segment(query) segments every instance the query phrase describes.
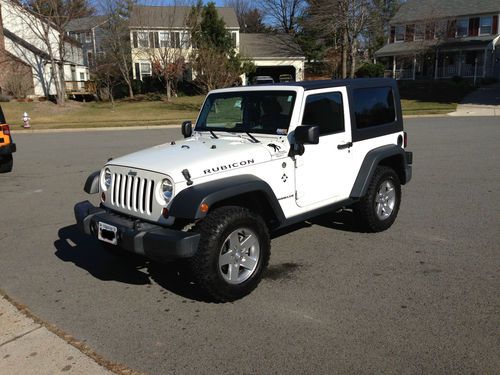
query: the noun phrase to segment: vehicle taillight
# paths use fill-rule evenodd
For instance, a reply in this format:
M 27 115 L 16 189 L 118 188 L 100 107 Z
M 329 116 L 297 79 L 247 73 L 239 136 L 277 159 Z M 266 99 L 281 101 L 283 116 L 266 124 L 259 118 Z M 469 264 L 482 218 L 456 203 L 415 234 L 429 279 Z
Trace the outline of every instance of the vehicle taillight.
M 404 148 L 406 148 L 408 143 L 408 139 L 407 134 L 408 133 L 404 132 L 404 136 L 403 143 Z
M 1 125 L 2 130 L 4 135 L 10 135 L 10 130 L 9 125 Z

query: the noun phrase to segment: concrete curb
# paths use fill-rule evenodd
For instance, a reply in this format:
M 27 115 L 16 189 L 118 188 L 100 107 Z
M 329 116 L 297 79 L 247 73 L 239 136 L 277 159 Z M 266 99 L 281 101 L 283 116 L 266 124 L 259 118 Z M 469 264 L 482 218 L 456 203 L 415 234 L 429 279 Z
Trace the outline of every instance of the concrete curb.
M 141 375 L 141 374 L 122 365 L 111 362 L 96 353 L 84 343 L 63 332 L 63 331 L 35 316 L 27 307 L 16 302 L 0 289 L 0 367 L 3 373 L 13 374 L 34 375 L 53 374 L 61 372 L 68 372 L 72 374 L 88 374 L 105 375 L 116 374 Z
M 180 129 L 180 124 L 178 125 L 156 125 L 134 126 L 112 127 L 81 128 L 55 129 L 35 129 L 36 126 L 28 130 L 24 129 L 23 130 L 11 129 L 12 134 L 21 134 L 44 133 L 55 133 L 78 132 L 82 132 L 105 131 L 110 131 L 143 130 L 166 129 L 173 129 L 177 128 Z

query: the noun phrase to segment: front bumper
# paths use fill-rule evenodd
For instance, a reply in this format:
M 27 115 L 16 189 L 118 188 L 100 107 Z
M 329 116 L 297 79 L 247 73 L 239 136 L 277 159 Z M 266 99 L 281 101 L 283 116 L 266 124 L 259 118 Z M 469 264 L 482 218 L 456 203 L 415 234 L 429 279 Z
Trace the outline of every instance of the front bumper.
M 128 251 L 146 256 L 151 259 L 159 261 L 167 261 L 179 258 L 187 258 L 193 256 L 197 249 L 200 235 L 196 233 L 185 232 L 168 228 L 119 215 L 100 207 L 96 207 L 88 201 L 83 201 L 75 205 L 74 210 L 75 216 L 79 229 L 83 232 L 97 238 L 97 234 L 99 221 L 117 227 L 117 232 L 118 246 Z
M 5 146 L 0 146 L 0 156 L 9 155 L 10 155 L 15 152 L 17 148 L 15 143 L 11 143 Z

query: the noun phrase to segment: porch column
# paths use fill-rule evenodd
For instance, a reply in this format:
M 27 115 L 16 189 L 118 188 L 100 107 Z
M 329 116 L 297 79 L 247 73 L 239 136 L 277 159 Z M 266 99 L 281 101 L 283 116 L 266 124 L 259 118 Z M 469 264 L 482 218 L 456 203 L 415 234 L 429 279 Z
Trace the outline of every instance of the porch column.
M 393 56 L 393 67 L 392 78 L 394 78 L 395 80 L 396 76 L 396 56 Z
M 458 76 L 461 76 L 462 54 L 462 50 L 459 50 L 458 68 Z
M 434 76 L 435 75 L 434 79 L 437 79 L 438 77 L 438 51 L 436 48 L 435 59 L 435 72 Z
M 416 55 L 414 55 L 413 62 L 413 71 L 412 75 L 414 81 L 415 80 L 416 70 Z
M 487 47 L 486 47 L 484 52 L 483 67 L 483 79 L 486 75 L 486 69 L 487 51 Z

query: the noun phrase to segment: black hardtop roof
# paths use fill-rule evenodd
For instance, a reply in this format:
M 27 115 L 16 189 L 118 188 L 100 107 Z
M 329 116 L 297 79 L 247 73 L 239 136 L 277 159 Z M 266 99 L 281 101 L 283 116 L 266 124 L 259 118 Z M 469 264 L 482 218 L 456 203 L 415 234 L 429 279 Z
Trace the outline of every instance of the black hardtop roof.
M 313 90 L 325 88 L 346 86 L 354 88 L 370 87 L 389 86 L 396 86 L 396 81 L 391 78 L 356 78 L 352 79 L 324 80 L 320 80 L 302 81 L 296 82 L 276 83 L 273 85 L 294 86 L 299 86 L 304 88 L 304 90 Z

